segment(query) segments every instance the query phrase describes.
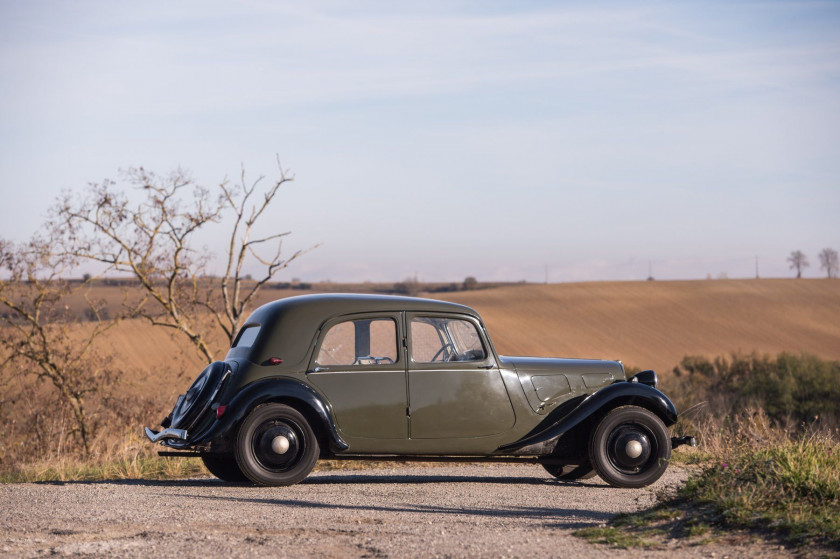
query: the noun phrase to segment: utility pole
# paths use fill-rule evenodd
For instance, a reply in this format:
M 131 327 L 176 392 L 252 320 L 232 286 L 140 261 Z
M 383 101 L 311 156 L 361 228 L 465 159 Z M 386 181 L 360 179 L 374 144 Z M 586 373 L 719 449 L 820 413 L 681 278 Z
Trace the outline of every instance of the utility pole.
M 548 266 L 546 263 L 545 268 L 545 283 L 547 286 L 548 282 Z
M 758 257 L 756 254 L 755 261 L 755 267 L 756 279 L 760 279 L 759 272 L 759 262 Z
M 652 261 L 649 261 L 649 273 L 647 279 L 647 281 L 653 281 L 654 279 L 652 275 Z

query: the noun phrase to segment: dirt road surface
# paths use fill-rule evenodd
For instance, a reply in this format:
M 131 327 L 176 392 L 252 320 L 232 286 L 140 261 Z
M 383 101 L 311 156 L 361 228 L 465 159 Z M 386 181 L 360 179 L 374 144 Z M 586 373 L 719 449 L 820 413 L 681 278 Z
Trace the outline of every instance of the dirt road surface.
M 0 555 L 8 557 L 72 556 L 167 557 L 411 557 L 674 557 L 779 557 L 787 554 L 776 545 L 748 543 L 695 546 L 667 543 L 654 550 L 619 550 L 587 543 L 571 534 L 578 528 L 602 524 L 616 513 L 638 510 L 654 502 L 654 492 L 681 483 L 686 473 L 674 467 L 652 488 L 631 490 L 610 488 L 596 478 L 580 484 L 558 483 L 538 466 L 508 465 L 459 465 L 432 468 L 399 466 L 391 469 L 317 472 L 296 487 L 266 488 L 222 483 L 214 478 L 168 481 L 85 482 L 0 485 Z

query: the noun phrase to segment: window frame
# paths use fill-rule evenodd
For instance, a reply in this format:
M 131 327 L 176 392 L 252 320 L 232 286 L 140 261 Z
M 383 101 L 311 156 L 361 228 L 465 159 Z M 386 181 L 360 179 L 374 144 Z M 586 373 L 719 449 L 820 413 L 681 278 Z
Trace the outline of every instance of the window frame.
M 384 371 L 405 370 L 404 352 L 405 348 L 402 342 L 405 338 L 401 316 L 401 312 L 381 312 L 377 313 L 358 313 L 334 317 L 324 322 L 317 332 L 315 344 L 309 360 L 308 372 L 313 373 L 339 371 L 360 371 L 367 370 Z M 316 363 L 322 346 L 327 336 L 333 327 L 346 322 L 352 322 L 359 320 L 389 320 L 393 322 L 395 329 L 396 359 L 394 363 L 325 365 Z
M 469 315 L 435 312 L 407 312 L 405 319 L 406 341 L 406 358 L 410 369 L 451 369 L 455 368 L 474 369 L 478 368 L 489 369 L 497 366 L 497 359 L 492 345 L 481 322 L 473 316 Z M 475 328 L 485 354 L 484 359 L 468 361 L 437 361 L 433 362 L 423 361 L 415 361 L 413 355 L 413 338 L 411 332 L 411 322 L 417 317 L 444 318 L 468 322 Z

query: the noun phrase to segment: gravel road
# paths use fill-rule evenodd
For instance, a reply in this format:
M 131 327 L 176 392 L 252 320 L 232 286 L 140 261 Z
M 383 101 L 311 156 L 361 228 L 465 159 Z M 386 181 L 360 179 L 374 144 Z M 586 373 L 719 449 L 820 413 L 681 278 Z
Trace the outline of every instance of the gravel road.
M 350 557 L 461 556 L 672 557 L 676 551 L 684 557 L 777 557 L 787 552 L 769 544 L 691 546 L 669 543 L 656 550 L 618 550 L 588 543 L 571 535 L 577 528 L 605 523 L 614 513 L 637 510 L 654 502 L 654 492 L 683 481 L 686 473 L 674 467 L 652 488 L 631 490 L 610 488 L 597 478 L 580 484 L 563 484 L 552 479 L 538 466 L 508 465 L 449 465 L 442 467 L 401 466 L 390 469 L 316 472 L 296 487 L 266 488 L 222 483 L 214 478 L 167 481 L 84 482 L 0 485 L 0 555 L 17 557 L 62 556 L 183 557 L 203 556 Z

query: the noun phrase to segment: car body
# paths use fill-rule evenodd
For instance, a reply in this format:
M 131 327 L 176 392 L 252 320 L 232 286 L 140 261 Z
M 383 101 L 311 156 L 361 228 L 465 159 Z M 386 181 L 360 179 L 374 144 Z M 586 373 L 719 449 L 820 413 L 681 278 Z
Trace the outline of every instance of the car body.
M 614 486 L 639 487 L 652 483 L 663 474 L 674 446 L 694 441 L 692 437 L 671 438 L 666 428 L 678 420 L 673 403 L 657 389 L 656 373 L 647 370 L 627 380 L 621 361 L 498 356 L 479 314 L 467 306 L 422 298 L 353 294 L 319 294 L 285 298 L 260 306 L 246 320 L 224 360 L 210 364 L 178 401 L 159 432 L 146 428 L 148 438 L 175 450 L 160 454 L 199 454 L 213 474 L 227 481 L 250 481 L 265 485 L 290 485 L 308 475 L 318 458 L 537 462 L 560 480 L 579 479 L 597 474 Z

